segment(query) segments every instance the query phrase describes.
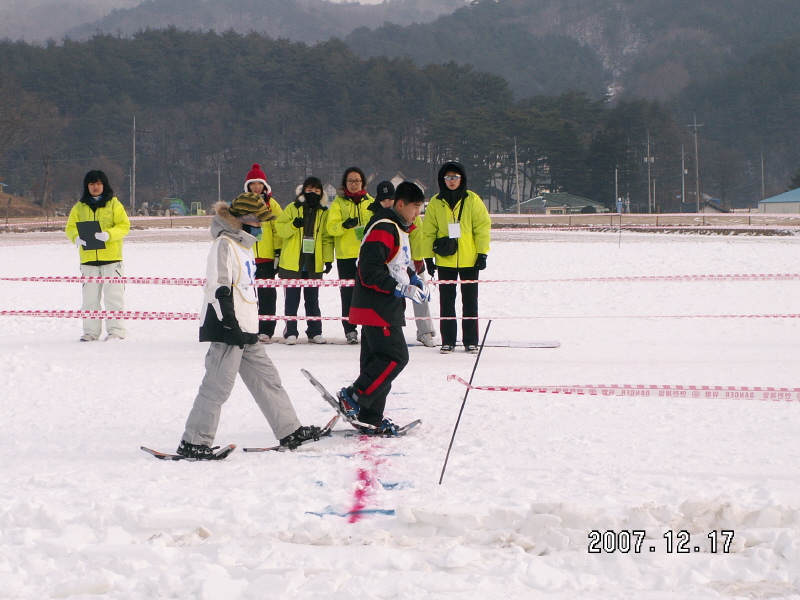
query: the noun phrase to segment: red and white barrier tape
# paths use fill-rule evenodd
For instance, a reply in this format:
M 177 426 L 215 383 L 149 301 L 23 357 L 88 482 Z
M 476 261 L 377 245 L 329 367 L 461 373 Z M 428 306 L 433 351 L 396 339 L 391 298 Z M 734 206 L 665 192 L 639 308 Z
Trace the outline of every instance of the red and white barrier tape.
M 558 214 L 514 213 L 505 212 L 503 213 L 490 213 L 490 217 L 509 218 L 544 218 L 561 219 L 569 217 L 584 217 L 607 218 L 612 217 L 619 218 L 621 214 L 625 219 L 633 218 L 645 219 L 657 217 L 677 217 L 686 219 L 693 217 L 699 219 L 704 217 L 711 218 L 717 217 L 728 218 L 746 218 L 750 217 L 761 218 L 771 218 L 778 217 L 800 219 L 797 213 L 766 213 L 762 212 L 748 213 L 728 213 L 726 214 L 678 212 L 680 213 L 632 213 L 634 212 L 619 213 L 571 214 Z
M 497 283 L 518 284 L 541 283 L 610 282 L 669 282 L 770 281 L 800 281 L 800 274 L 794 273 L 786 274 L 714 274 L 639 276 L 617 276 L 582 278 L 511 280 L 488 279 L 482 280 L 459 280 L 455 281 L 435 279 L 426 280 L 431 284 L 441 285 L 454 284 Z M 46 277 L 0 277 L 0 281 L 31 282 L 134 284 L 176 285 L 185 286 L 203 286 L 207 280 L 203 278 L 130 277 L 44 276 Z M 258 279 L 254 287 L 352 287 L 355 281 L 349 279 Z
M 656 225 L 644 224 L 640 225 L 627 223 L 622 225 L 605 223 L 607 224 L 594 224 L 562 226 L 542 224 L 538 227 L 500 228 L 493 228 L 492 233 L 559 231 L 580 231 L 602 229 L 617 232 L 621 229 L 631 229 L 640 230 L 644 229 L 667 230 L 691 229 L 714 230 L 740 230 L 744 231 L 753 230 L 795 230 L 800 229 L 800 225 L 747 225 L 741 224 L 719 225 L 703 225 L 699 224 L 677 225 Z
M 770 401 L 800 401 L 800 388 L 747 387 L 733 386 L 703 386 L 633 385 L 535 386 L 475 386 L 455 374 L 447 376 L 448 381 L 454 380 L 472 390 L 483 391 L 494 391 L 560 394 L 586 396 L 606 396 L 668 398 L 740 399 Z
M 195 219 L 214 216 L 212 215 L 190 215 L 182 216 L 178 215 L 176 216 L 133 216 L 129 217 L 129 221 L 154 221 L 191 219 Z M 43 226 L 64 225 L 68 222 L 65 220 L 61 220 L 57 221 L 46 221 L 24 222 L 0 223 L 0 227 L 31 226 Z
M 8 310 L 0 312 L 0 316 L 21 316 L 63 318 L 100 319 L 147 320 L 199 320 L 199 313 L 195 313 L 135 311 L 92 311 L 70 310 Z M 346 320 L 345 317 L 337 316 L 328 317 L 320 316 L 307 316 L 303 315 L 293 316 L 278 316 L 260 315 L 259 320 L 273 320 L 336 321 Z M 428 320 L 428 317 L 406 317 L 406 320 Z M 445 317 L 449 319 L 458 319 L 461 317 Z
M 426 320 L 459 320 L 463 319 L 472 320 L 484 319 L 501 320 L 562 319 L 685 319 L 689 318 L 708 319 L 722 318 L 743 319 L 800 319 L 800 314 L 749 314 L 733 315 L 729 314 L 715 315 L 590 315 L 570 316 L 556 315 L 475 317 L 451 316 L 411 317 L 405 316 L 405 321 Z M 133 311 L 92 311 L 70 310 L 0 310 L 0 316 L 22 316 L 68 318 L 105 319 L 146 320 L 194 320 L 199 318 L 199 313 L 184 313 Z M 260 315 L 259 320 L 304 320 L 308 321 L 345 320 L 345 317 L 303 316 L 270 316 Z
M 191 286 L 205 286 L 206 278 L 170 278 L 148 277 L 92 277 L 70 276 L 68 277 L 36 277 L 0 278 L 0 281 L 33 282 L 79 283 L 112 284 L 145 284 Z M 253 286 L 266 288 L 281 287 L 351 287 L 355 284 L 353 280 L 290 279 L 258 279 Z

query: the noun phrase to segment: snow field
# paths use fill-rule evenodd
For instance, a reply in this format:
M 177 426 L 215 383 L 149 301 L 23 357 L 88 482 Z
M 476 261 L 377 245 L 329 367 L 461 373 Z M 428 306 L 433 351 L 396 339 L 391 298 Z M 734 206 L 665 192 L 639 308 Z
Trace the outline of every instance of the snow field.
M 177 598 L 194 599 L 321 598 L 343 599 L 668 598 L 800 598 L 800 406 L 797 402 L 672 398 L 589 397 L 470 391 L 442 486 L 437 482 L 465 387 L 445 379 L 451 372 L 468 379 L 476 358 L 460 350 L 446 357 L 434 349 L 410 347 L 411 362 L 394 386 L 387 412 L 399 424 L 421 417 L 424 423 L 403 439 L 329 438 L 290 453 L 245 454 L 238 450 L 222 463 L 159 462 L 138 449 L 140 445 L 174 451 L 203 372 L 206 345 L 197 343 L 197 323 L 130 321 L 123 342 L 79 344 L 80 320 L 4 316 L 0 322 L 0 402 L 6 451 L 0 490 L 0 598 Z M 481 313 L 493 320 L 489 340 L 561 340 L 560 349 L 485 348 L 473 382 L 478 385 L 662 384 L 799 387 L 797 325 L 792 319 L 583 318 L 603 316 L 796 313 L 797 282 L 482 284 Z M 800 242 L 791 238 L 702 237 L 641 234 L 606 234 L 546 233 L 495 237 L 485 279 L 530 279 L 609 276 L 797 272 Z M 333 414 L 298 370 L 308 368 L 333 392 L 357 375 L 358 346 L 267 345 L 303 423 L 324 424 Z M 124 249 L 127 276 L 203 277 L 208 242 L 187 240 L 183 231 L 138 239 L 134 231 Z M 1 276 L 78 275 L 76 251 L 65 243 L 41 236 L 0 236 Z M 276 441 L 242 384 L 238 383 L 223 413 L 216 443 L 263 447 Z M 81 302 L 77 284 L 2 282 L 0 309 L 77 309 Z M 129 285 L 125 291 L 128 310 L 198 311 L 200 288 Z M 639 551 L 589 553 L 592 531 L 647 532 Z M 360 472 L 367 481 L 366 512 L 356 524 L 343 517 L 355 504 Z M 710 552 L 709 532 L 734 530 L 729 552 Z M 321 289 L 323 316 L 339 314 L 337 289 Z M 343 338 L 339 323 L 324 321 L 324 336 Z M 689 553 L 677 553 L 680 530 L 690 534 Z M 673 552 L 668 554 L 664 534 L 673 532 Z

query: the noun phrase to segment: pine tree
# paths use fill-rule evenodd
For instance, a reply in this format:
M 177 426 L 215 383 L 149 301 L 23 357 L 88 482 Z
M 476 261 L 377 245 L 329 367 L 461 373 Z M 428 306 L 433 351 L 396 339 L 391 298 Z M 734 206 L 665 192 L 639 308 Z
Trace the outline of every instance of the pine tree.
M 789 191 L 800 188 L 800 166 L 797 171 L 791 180 L 788 187 L 787 191 Z

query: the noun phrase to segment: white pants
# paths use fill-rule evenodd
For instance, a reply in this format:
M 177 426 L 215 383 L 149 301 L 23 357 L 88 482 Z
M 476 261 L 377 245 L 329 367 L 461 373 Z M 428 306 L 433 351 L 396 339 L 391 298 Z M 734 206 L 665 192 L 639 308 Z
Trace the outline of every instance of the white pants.
M 419 339 L 423 334 L 430 333 L 435 336 L 435 329 L 432 322 L 430 312 L 430 305 L 428 301 L 420 304 L 412 303 L 415 317 L 419 320 L 415 321 L 417 329 L 417 339 Z M 417 276 L 424 281 L 427 280 L 424 273 Z
M 106 284 L 84 283 L 82 291 L 83 297 L 81 310 L 88 311 L 102 311 L 101 298 L 105 301 L 105 311 L 124 311 L 124 284 Z M 81 272 L 84 277 L 124 277 L 124 271 L 122 261 L 99 266 L 81 264 Z M 85 334 L 91 335 L 96 339 L 100 338 L 102 331 L 102 319 L 83 319 L 83 330 Z M 107 319 L 106 324 L 107 334 L 115 334 L 121 338 L 125 337 L 126 333 L 124 321 L 119 319 Z

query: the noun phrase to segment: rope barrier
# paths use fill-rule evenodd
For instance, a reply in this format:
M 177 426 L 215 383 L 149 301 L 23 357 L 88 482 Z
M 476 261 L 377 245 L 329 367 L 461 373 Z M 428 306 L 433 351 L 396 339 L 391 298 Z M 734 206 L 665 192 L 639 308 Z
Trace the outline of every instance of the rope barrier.
M 436 319 L 437 320 L 477 320 L 481 319 L 502 320 L 561 319 L 685 319 L 689 318 L 708 319 L 722 318 L 741 319 L 798 319 L 800 314 L 756 314 L 656 315 L 582 315 L 578 316 L 548 315 L 526 316 L 496 316 L 490 317 L 482 316 L 472 317 L 454 316 L 404 317 L 408 321 Z M 199 318 L 199 313 L 131 311 L 92 311 L 70 310 L 0 310 L 0 316 L 22 316 L 68 318 L 105 319 L 146 320 L 195 320 Z M 305 316 L 280 316 L 260 315 L 259 320 L 304 320 L 309 321 L 346 320 L 346 317 Z
M 639 385 L 587 385 L 565 386 L 475 386 L 455 374 L 447 376 L 447 381 L 456 381 L 471 390 L 558 394 L 586 396 L 649 397 L 695 398 L 714 399 L 740 399 L 770 401 L 800 401 L 800 388 L 723 386 Z
M 474 280 L 451 280 L 429 279 L 426 283 L 438 285 L 494 283 L 513 284 L 548 283 L 635 282 L 667 282 L 776 281 L 800 281 L 800 273 L 787 273 L 785 274 L 711 274 L 679 275 L 635 276 L 618 276 L 575 278 L 517 280 L 494 279 Z M 27 282 L 70 283 L 124 284 L 147 284 L 162 285 L 203 286 L 206 282 L 206 278 L 128 277 L 42 276 L 44 277 L 0 277 L 0 281 Z M 348 279 L 258 279 L 253 286 L 266 288 L 289 287 L 352 287 L 355 281 Z
M 207 217 L 211 217 L 214 215 L 165 215 L 163 216 L 129 216 L 129 221 L 133 222 L 144 221 L 182 220 L 185 219 L 195 219 Z M 6 223 L 0 223 L 0 228 L 4 227 L 27 226 L 42 226 L 47 227 L 57 225 L 66 225 L 67 220 L 53 220 L 49 221 L 16 222 Z
M 598 224 L 592 224 L 565 226 L 554 226 L 543 224 L 538 227 L 523 227 L 515 228 L 511 227 L 497 228 L 492 229 L 492 233 L 501 232 L 506 233 L 519 232 L 566 231 L 577 231 L 593 229 L 613 230 L 615 232 L 621 229 L 633 229 L 637 230 L 648 229 L 660 230 L 681 229 L 716 230 L 739 230 L 746 231 L 753 230 L 757 231 L 766 230 L 783 230 L 792 231 L 800 229 L 800 225 L 749 225 L 741 224 L 719 225 L 702 225 L 698 224 L 674 225 L 622 224 Z

